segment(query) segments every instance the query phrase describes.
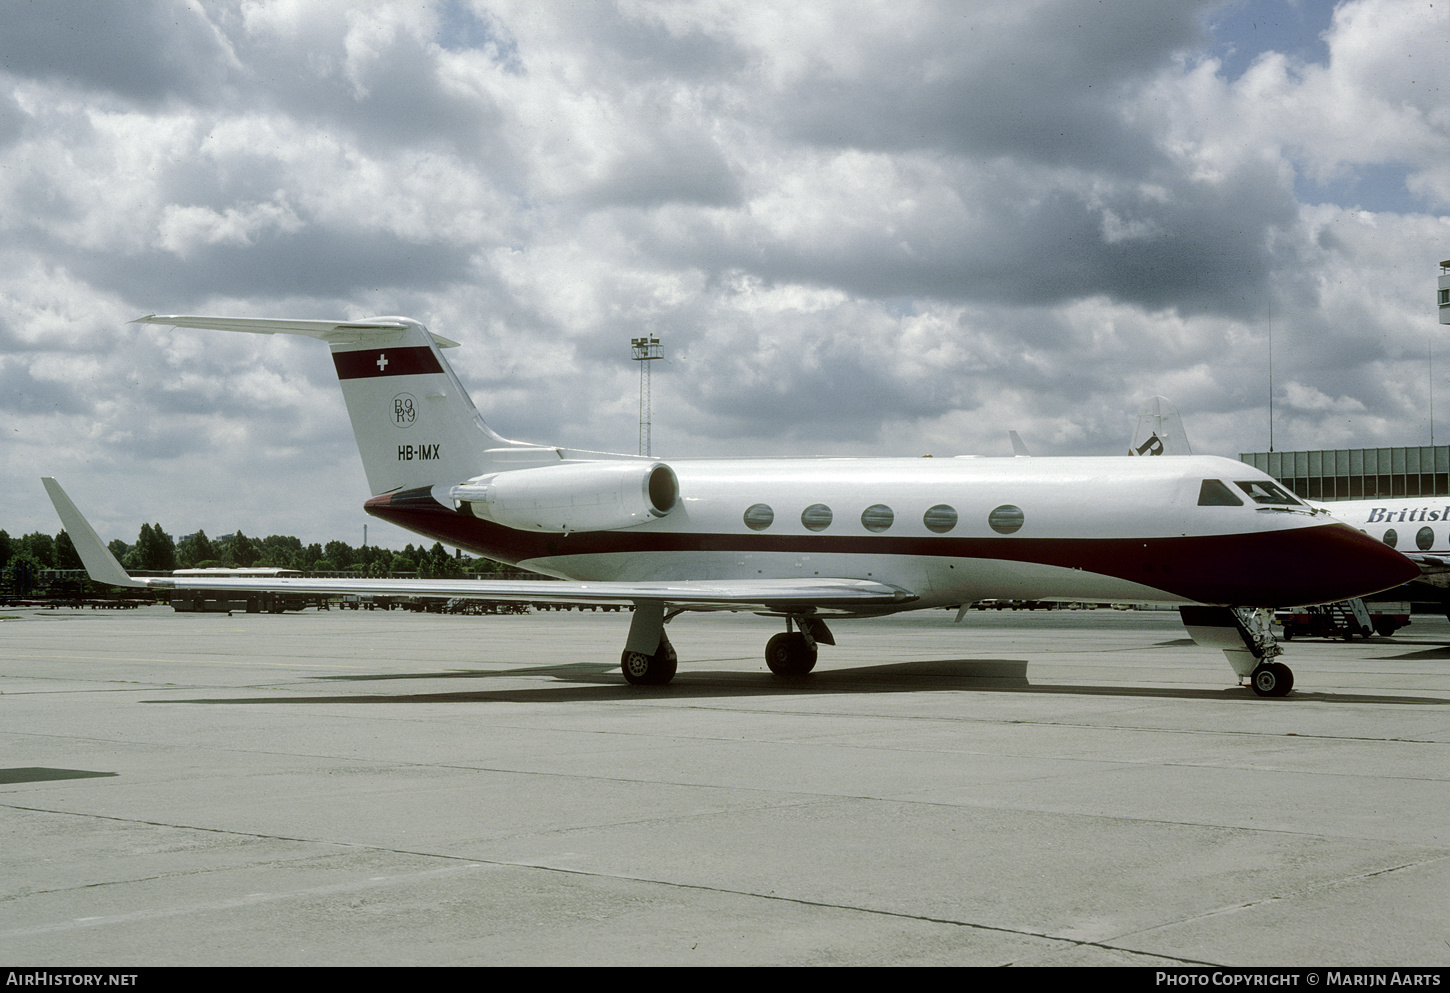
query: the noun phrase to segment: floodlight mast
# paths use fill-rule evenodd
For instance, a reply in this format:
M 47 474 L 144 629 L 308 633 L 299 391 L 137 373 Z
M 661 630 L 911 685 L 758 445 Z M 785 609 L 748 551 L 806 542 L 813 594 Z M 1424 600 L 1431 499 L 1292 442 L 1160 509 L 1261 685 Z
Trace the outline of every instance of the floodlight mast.
M 640 364 L 640 409 L 638 454 L 647 456 L 652 454 L 651 447 L 651 384 L 650 362 L 662 358 L 662 348 L 659 337 L 647 336 L 631 339 L 632 359 Z

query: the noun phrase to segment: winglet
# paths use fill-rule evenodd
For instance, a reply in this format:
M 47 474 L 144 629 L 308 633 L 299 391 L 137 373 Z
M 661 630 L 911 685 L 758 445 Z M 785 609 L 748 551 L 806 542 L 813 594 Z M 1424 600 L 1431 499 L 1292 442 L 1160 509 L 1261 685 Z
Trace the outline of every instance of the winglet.
M 1029 457 L 1030 453 L 1025 444 L 1015 430 L 1009 430 L 1008 434 L 1013 448 L 1013 453 L 1015 457 Z
M 42 477 L 42 481 L 61 521 L 92 581 L 109 585 L 129 587 L 145 587 L 146 583 L 132 578 L 106 547 L 93 529 L 53 477 Z

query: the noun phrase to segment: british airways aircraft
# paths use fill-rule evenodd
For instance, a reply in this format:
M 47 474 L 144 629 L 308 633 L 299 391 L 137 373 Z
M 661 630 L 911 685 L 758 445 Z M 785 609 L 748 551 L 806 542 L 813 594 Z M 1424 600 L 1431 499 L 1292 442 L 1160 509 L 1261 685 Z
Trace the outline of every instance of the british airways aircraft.
M 507 440 L 486 425 L 442 353 L 452 343 L 406 317 L 335 322 L 150 315 L 142 323 L 253 333 L 306 335 L 329 344 L 372 494 L 365 511 L 437 541 L 553 577 L 559 581 L 195 578 L 134 578 L 127 575 L 53 478 L 43 481 L 92 579 L 118 586 L 425 595 L 632 604 L 635 609 L 620 661 L 625 680 L 637 686 L 670 682 L 678 659 L 664 625 L 684 610 L 747 610 L 784 622 L 764 650 L 769 669 L 780 677 L 802 677 L 816 665 L 819 644 L 835 644 L 827 619 L 966 605 L 984 599 L 1139 602 L 1178 606 L 1194 639 L 1224 650 L 1233 668 L 1261 696 L 1283 696 L 1294 682 L 1259 608 L 1336 601 L 1400 585 L 1420 571 L 1398 552 L 1300 501 L 1261 471 L 1219 457 L 669 459 L 588 452 Z

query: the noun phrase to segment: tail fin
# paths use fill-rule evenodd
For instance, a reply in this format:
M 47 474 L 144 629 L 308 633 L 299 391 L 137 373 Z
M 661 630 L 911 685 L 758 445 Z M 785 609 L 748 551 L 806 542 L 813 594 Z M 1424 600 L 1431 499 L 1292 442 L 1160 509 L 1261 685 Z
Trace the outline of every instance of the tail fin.
M 303 321 L 148 315 L 132 322 L 253 333 L 302 335 L 328 341 L 372 495 L 442 483 L 457 483 L 492 468 L 512 468 L 560 461 L 560 452 L 504 439 L 487 426 L 440 350 L 459 344 L 430 333 L 422 324 L 404 317 L 385 317 L 353 322 Z
M 1136 428 L 1128 450 L 1128 455 L 1191 455 L 1192 453 L 1179 413 L 1171 402 L 1160 396 L 1155 396 L 1146 401 L 1139 414 Z

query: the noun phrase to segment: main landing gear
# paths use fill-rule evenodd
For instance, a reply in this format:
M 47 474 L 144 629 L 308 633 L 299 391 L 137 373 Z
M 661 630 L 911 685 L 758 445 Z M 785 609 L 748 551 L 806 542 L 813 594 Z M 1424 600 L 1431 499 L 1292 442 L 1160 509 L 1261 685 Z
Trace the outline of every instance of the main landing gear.
M 621 657 L 621 669 L 626 680 L 633 685 L 664 685 L 672 680 L 677 672 L 678 656 L 664 631 L 665 611 L 661 601 L 637 601 L 626 645 Z M 835 645 L 834 637 L 823 620 L 803 615 L 786 615 L 787 630 L 770 638 L 765 650 L 765 659 L 768 667 L 775 676 L 783 678 L 800 678 L 810 673 L 816 664 L 819 644 Z
M 675 676 L 678 664 L 678 656 L 667 638 L 662 635 L 658 648 L 652 655 L 626 650 L 622 653 L 621 667 L 626 680 L 632 685 L 663 685 L 669 683 Z
M 799 678 L 809 674 L 816 664 L 819 644 L 835 645 L 834 638 L 824 621 L 817 618 L 799 615 L 786 615 L 787 631 L 774 636 L 768 641 L 765 651 L 765 660 L 768 667 L 775 676 L 785 678 Z M 798 631 L 792 629 L 793 624 L 799 627 Z
M 1206 647 L 1220 647 L 1240 680 L 1247 678 L 1254 693 L 1262 697 L 1283 697 L 1293 688 L 1293 674 L 1287 665 L 1273 660 L 1282 652 L 1272 631 L 1272 611 L 1246 608 L 1196 607 L 1180 607 L 1180 614 L 1186 629 L 1195 642 Z
M 677 670 L 678 658 L 664 631 L 664 603 L 660 601 L 637 601 L 624 651 L 621 657 L 621 668 L 625 678 L 631 685 L 665 685 L 673 679 Z

